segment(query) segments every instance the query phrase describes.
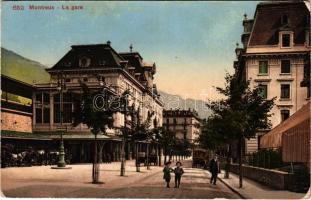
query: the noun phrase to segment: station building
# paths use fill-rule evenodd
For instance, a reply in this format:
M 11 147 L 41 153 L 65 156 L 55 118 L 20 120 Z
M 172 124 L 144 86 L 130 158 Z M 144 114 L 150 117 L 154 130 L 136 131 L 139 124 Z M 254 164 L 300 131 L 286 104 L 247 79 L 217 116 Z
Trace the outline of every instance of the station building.
M 139 117 L 142 122 L 146 120 L 148 115 L 152 114 L 152 122 L 150 128 L 154 128 L 154 126 L 162 126 L 162 118 L 163 104 L 160 100 L 156 85 L 153 80 L 156 72 L 156 67 L 155 63 L 146 63 L 138 52 L 133 52 L 131 46 L 129 52 L 119 53 L 112 48 L 109 41 L 105 44 L 83 45 L 73 45 L 69 51 L 52 67 L 46 70 L 50 75 L 50 81 L 46 83 L 28 84 L 6 76 L 1 75 L 2 88 L 1 111 L 1 132 L 2 144 L 6 143 L 10 143 L 20 149 L 27 148 L 27 146 L 31 146 L 37 149 L 43 149 L 57 150 L 60 138 L 60 133 L 62 130 L 65 145 L 66 155 L 70 155 L 71 162 L 91 162 L 93 153 L 92 145 L 94 137 L 86 125 L 81 124 L 76 127 L 72 126 L 74 107 L 73 97 L 75 93 L 81 93 L 81 81 L 91 89 L 100 89 L 104 85 L 115 92 L 120 96 L 125 90 L 129 90 L 131 94 L 130 102 L 139 112 Z M 112 161 L 120 160 L 121 143 L 120 132 L 122 127 L 126 126 L 123 114 L 117 113 L 113 116 L 114 120 L 114 128 L 108 130 L 106 135 L 99 135 L 98 138 L 103 144 L 103 155 L 108 154 Z M 12 94 L 27 98 L 29 101 L 28 105 L 18 103 L 5 98 L 5 94 Z M 128 143 L 126 146 L 126 157 L 129 159 L 133 157 L 135 152 L 132 144 Z M 129 116 L 126 121 L 129 125 L 132 122 Z M 61 104 L 63 108 L 62 117 L 61 114 Z M 62 82 L 62 88 L 59 87 Z

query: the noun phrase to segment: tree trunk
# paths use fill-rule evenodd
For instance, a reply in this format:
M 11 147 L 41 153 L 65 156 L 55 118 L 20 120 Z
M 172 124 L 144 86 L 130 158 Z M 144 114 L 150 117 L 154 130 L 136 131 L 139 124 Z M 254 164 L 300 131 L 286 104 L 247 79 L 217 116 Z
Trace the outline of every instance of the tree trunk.
M 230 145 L 228 145 L 226 159 L 225 170 L 225 174 L 224 178 L 228 179 L 229 178 L 230 166 L 231 162 L 230 164 L 230 157 L 231 159 L 230 152 L 231 152 L 230 149 Z
M 95 134 L 94 147 L 94 158 L 93 163 L 92 178 L 94 184 L 99 183 L 99 174 L 100 172 L 98 163 L 98 159 L 97 144 L 97 134 Z
M 166 148 L 163 148 L 164 160 L 164 166 L 167 161 Z
M 238 146 L 239 150 L 239 187 L 242 188 L 243 186 L 243 182 L 242 177 L 243 177 L 242 162 L 242 142 L 243 138 L 242 136 L 239 140 L 239 146 L 238 144 L 239 148 Z
M 124 176 L 125 174 L 125 161 L 126 163 L 125 158 L 125 140 L 123 137 L 122 141 L 121 154 L 121 165 L 120 176 Z
M 149 143 L 147 143 L 146 150 L 146 158 L 147 166 L 147 170 L 150 170 L 149 159 Z
M 136 163 L 135 161 L 136 165 L 136 172 L 140 172 L 140 164 L 138 158 L 139 160 L 138 152 L 139 154 L 139 143 L 136 143 L 135 147 L 136 145 L 136 150 L 135 148 L 136 152 Z
M 161 166 L 162 162 L 161 164 L 162 156 L 162 151 L 161 147 L 158 147 L 159 151 L 159 158 L 158 165 Z

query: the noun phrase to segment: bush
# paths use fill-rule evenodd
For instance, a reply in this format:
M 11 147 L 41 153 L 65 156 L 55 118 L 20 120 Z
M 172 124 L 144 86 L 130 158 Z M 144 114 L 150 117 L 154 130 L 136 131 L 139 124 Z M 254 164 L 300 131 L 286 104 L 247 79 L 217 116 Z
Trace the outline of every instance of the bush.
M 259 167 L 271 169 L 280 167 L 283 165 L 282 160 L 282 154 L 280 149 L 275 150 L 271 149 L 263 149 L 254 153 L 247 155 L 247 162 L 249 165 Z

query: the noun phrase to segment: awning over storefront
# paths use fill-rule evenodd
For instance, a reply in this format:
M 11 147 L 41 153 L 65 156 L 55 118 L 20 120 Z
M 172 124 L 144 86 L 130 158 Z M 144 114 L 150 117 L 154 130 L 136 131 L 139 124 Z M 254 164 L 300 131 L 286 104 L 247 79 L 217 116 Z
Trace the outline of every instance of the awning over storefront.
M 310 119 L 310 101 L 309 103 L 305 105 L 295 113 L 286 120 L 277 126 L 269 132 L 260 138 L 260 148 L 278 148 L 282 146 L 282 135 L 287 131 L 303 123 L 307 120 Z

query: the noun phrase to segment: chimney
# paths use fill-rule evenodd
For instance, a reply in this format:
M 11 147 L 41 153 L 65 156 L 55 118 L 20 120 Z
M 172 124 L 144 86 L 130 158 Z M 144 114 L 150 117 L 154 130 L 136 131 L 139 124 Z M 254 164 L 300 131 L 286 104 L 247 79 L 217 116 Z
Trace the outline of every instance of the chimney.
M 107 43 L 107 45 L 111 46 L 111 41 L 108 40 Z

